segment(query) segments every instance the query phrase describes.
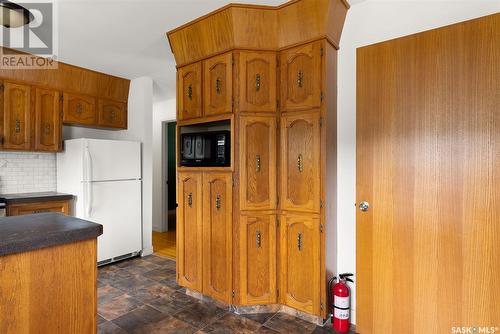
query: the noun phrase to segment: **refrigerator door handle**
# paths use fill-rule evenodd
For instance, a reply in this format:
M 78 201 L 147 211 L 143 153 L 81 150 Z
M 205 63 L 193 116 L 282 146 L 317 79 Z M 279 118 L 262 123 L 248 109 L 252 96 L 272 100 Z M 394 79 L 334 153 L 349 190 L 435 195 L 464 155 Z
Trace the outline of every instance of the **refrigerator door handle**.
M 87 181 L 86 184 L 86 189 L 85 210 L 86 218 L 90 218 L 92 211 L 92 158 L 88 146 L 86 146 L 85 149 L 85 165 L 86 163 L 85 169 Z

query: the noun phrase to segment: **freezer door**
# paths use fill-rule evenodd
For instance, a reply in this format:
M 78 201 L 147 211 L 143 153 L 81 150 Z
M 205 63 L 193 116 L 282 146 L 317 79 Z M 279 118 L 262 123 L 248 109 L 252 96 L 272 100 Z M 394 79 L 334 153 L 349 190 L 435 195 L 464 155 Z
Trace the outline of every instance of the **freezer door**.
M 88 211 L 85 215 L 89 220 L 103 225 L 103 234 L 98 237 L 98 261 L 106 260 L 142 250 L 141 191 L 141 181 L 135 180 L 128 181 L 93 182 L 89 183 L 89 192 L 86 199 L 89 201 Z
M 141 179 L 141 142 L 100 140 L 88 139 L 84 145 L 83 160 L 84 168 L 84 181 L 101 181 L 118 180 Z

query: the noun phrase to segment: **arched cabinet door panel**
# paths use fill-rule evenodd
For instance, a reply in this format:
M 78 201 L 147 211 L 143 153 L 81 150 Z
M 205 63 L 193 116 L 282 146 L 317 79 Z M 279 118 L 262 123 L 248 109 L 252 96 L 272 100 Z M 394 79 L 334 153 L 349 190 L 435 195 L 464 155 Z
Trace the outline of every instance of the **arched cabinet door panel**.
M 61 136 L 61 110 L 60 93 L 57 91 L 47 89 L 37 88 L 35 90 L 35 149 L 42 151 L 56 151 L 60 150 L 62 145 Z
M 232 173 L 203 173 L 203 293 L 212 297 L 218 300 L 230 303 L 232 298 L 232 242 L 233 238 L 232 223 Z
M 322 46 L 321 42 L 316 42 L 283 51 L 280 56 L 280 63 L 281 107 L 281 111 L 302 110 L 317 108 L 321 106 L 321 72 Z
M 177 232 L 177 267 L 178 281 L 180 285 L 202 292 L 202 210 L 203 206 L 202 201 L 202 173 L 179 172 L 178 177 L 178 185 Z
M 31 87 L 27 85 L 5 82 L 3 85 L 3 123 L 4 129 L 3 148 L 9 149 L 28 150 L 31 148 L 31 129 L 32 127 L 30 107 L 31 91 Z
M 207 116 L 232 112 L 233 106 L 233 81 L 232 79 L 233 73 L 232 69 L 233 65 L 233 57 L 232 53 L 228 53 L 211 58 L 203 62 L 203 66 L 204 76 L 203 80 L 204 86 L 204 115 Z
M 240 210 L 271 210 L 276 208 L 277 201 L 276 194 L 276 120 L 274 116 L 267 117 L 257 116 L 241 116 L 240 123 Z
M 319 212 L 320 207 L 320 118 L 319 112 L 314 112 L 286 114 L 281 117 L 281 149 L 282 153 L 281 160 L 281 191 L 280 200 L 282 199 L 282 209 L 287 210 L 293 210 L 313 212 Z
M 178 116 L 178 120 L 184 120 L 201 117 L 202 115 L 202 68 L 201 61 L 178 69 L 177 76 L 177 82 Z

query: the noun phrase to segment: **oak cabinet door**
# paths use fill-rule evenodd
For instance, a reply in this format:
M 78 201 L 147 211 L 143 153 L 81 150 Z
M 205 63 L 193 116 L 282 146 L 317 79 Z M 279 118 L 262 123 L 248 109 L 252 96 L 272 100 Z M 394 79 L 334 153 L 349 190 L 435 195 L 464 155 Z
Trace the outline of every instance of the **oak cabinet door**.
M 31 136 L 32 126 L 31 107 L 30 103 L 31 99 L 31 87 L 27 85 L 6 82 L 4 83 L 3 110 L 4 136 L 3 147 L 7 149 L 28 150 L 31 148 Z
M 93 97 L 77 94 L 68 93 L 64 93 L 63 98 L 63 123 L 78 125 L 84 125 L 89 126 L 96 125 L 97 121 L 96 108 L 96 99 Z
M 282 116 L 281 123 L 281 142 L 282 146 L 281 167 L 281 189 L 282 209 L 287 210 L 294 210 L 314 212 L 319 212 L 320 208 L 320 135 L 319 112 L 304 113 Z
M 239 59 L 240 79 L 239 110 L 253 112 L 276 112 L 276 76 L 277 72 L 276 61 L 276 53 L 241 52 Z
M 204 115 L 207 116 L 232 112 L 233 97 L 232 80 L 233 71 L 232 70 L 232 53 L 228 53 L 211 58 L 203 62 L 204 76 Z
M 66 201 L 53 201 L 30 203 L 12 204 L 7 206 L 7 215 L 10 216 L 28 215 L 33 214 L 51 212 L 58 213 L 62 213 L 66 215 L 70 215 L 70 201 L 64 200 Z
M 127 129 L 127 107 L 126 103 L 111 100 L 99 99 L 98 102 L 98 121 L 97 125 L 99 126 L 111 128 L 123 129 Z
M 232 294 L 232 186 L 232 173 L 203 173 L 203 250 L 203 293 L 212 297 L 218 300 L 230 303 Z
M 241 210 L 275 209 L 277 200 L 276 195 L 276 119 L 274 116 L 267 117 L 255 116 L 241 116 L 240 121 L 240 188 L 240 204 Z
M 200 117 L 202 116 L 202 68 L 201 61 L 178 69 L 177 78 L 177 85 L 178 89 L 177 93 L 178 101 L 178 120 L 185 120 Z
M 277 256 L 276 243 L 276 216 L 268 214 L 251 214 L 240 216 L 240 253 L 241 301 L 242 305 L 271 304 L 276 303 L 276 293 L 277 289 L 276 282 L 276 260 Z
M 281 76 L 281 111 L 302 110 L 320 107 L 321 101 L 321 41 L 283 51 L 280 56 Z
M 294 214 L 281 215 L 280 230 L 280 260 L 281 268 L 280 272 L 281 276 L 280 280 L 281 290 L 281 303 L 305 312 L 320 315 L 320 239 L 319 218 L 313 217 L 309 214 L 304 215 Z
M 202 207 L 202 173 L 197 173 L 179 172 L 178 177 L 178 192 L 177 196 L 178 200 L 177 217 L 177 262 L 178 284 L 200 292 L 202 291 Z
M 62 129 L 61 118 L 61 112 L 60 93 L 57 91 L 47 89 L 37 88 L 35 90 L 35 150 L 46 151 L 60 151 L 62 144 L 61 133 Z

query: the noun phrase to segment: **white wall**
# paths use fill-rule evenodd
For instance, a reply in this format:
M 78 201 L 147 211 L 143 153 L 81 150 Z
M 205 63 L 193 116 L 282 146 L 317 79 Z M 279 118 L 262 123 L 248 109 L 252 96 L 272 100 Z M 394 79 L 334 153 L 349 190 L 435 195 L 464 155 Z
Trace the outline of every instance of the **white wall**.
M 352 6 L 348 13 L 341 39 L 338 63 L 338 191 L 338 238 L 338 250 L 337 265 L 339 273 L 344 272 L 355 272 L 356 265 L 355 222 L 355 192 L 356 182 L 355 178 L 356 168 L 355 154 L 356 142 L 356 48 L 379 42 L 486 15 L 495 13 L 500 11 L 500 0 L 484 1 L 479 0 L 469 1 L 379 1 L 373 0 Z M 353 311 L 355 308 L 355 293 L 353 299 Z M 353 312 L 352 322 L 355 323 L 355 312 Z
M 162 140 L 162 125 L 163 121 L 176 121 L 176 100 L 174 99 L 155 102 L 153 105 L 153 123 L 152 127 L 153 139 L 152 138 L 153 146 L 153 213 L 152 217 L 153 221 L 153 230 L 158 231 L 162 231 L 163 208 L 162 201 L 166 203 L 167 199 L 163 199 L 163 188 L 164 184 L 163 179 L 163 173 L 162 152 L 166 149 Z
M 153 82 L 151 78 L 147 77 L 141 77 L 136 79 L 131 80 L 128 103 L 128 129 L 119 131 L 91 129 L 87 128 L 65 126 L 63 134 L 64 139 L 78 138 L 89 138 L 119 140 L 132 140 L 142 142 L 142 191 L 143 201 L 142 205 L 143 231 L 143 254 L 147 255 L 152 253 L 152 226 L 153 194 L 153 166 L 152 143 L 152 131 L 153 91 Z

